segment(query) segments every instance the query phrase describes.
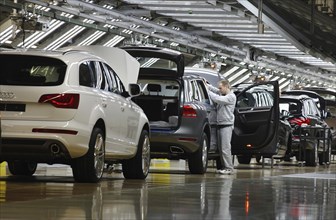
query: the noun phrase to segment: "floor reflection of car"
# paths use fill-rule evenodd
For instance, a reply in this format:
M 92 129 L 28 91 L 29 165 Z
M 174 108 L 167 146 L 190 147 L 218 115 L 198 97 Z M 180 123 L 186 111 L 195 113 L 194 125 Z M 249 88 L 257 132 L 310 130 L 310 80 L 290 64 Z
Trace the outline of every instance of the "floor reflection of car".
M 293 129 L 291 152 L 298 160 L 306 162 L 306 165 L 315 166 L 318 160 L 320 164 L 329 163 L 330 161 L 330 155 L 331 151 L 328 139 L 330 135 L 328 129 L 328 127 L 321 115 L 320 109 L 318 108 L 314 99 L 306 95 L 286 94 L 281 96 L 280 101 L 280 107 L 281 111 L 288 111 L 288 119 Z
M 212 108 L 206 88 L 202 78 L 195 76 L 184 76 L 184 57 L 181 53 L 167 49 L 150 47 L 125 47 L 124 49 L 133 56 L 137 58 L 141 65 L 138 83 L 141 87 L 142 95 L 132 98 L 136 103 L 143 108 L 150 122 L 151 136 L 151 158 L 186 159 L 188 162 L 188 168 L 191 173 L 201 174 L 207 171 L 208 155 L 210 136 L 210 128 L 208 116 Z
M 97 47 L 75 47 L 53 52 L 41 51 L 25 51 L 0 52 L 1 75 L 0 80 L 0 107 L 2 118 L 1 126 L 3 139 L 0 151 L 0 162 L 7 161 L 9 170 L 13 175 L 33 175 L 39 162 L 51 164 L 59 163 L 71 165 L 74 179 L 79 182 L 97 182 L 101 178 L 105 164 L 111 164 L 118 162 L 123 164 L 123 173 L 126 178 L 145 178 L 148 173 L 150 161 L 149 148 L 149 124 L 147 118 L 139 106 L 132 102 L 130 98 L 140 93 L 139 85 L 135 84 L 137 80 L 139 63 L 125 51 L 118 48 Z M 130 87 L 125 88 L 124 84 Z

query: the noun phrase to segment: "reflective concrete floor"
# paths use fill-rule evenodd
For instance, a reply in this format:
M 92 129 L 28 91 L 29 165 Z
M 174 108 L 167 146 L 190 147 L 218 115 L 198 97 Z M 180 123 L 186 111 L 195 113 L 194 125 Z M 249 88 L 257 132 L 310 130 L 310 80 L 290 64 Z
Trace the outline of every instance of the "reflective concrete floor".
M 234 219 L 289 220 L 293 219 L 308 220 L 336 220 L 336 163 L 335 159 L 330 166 L 306 167 L 300 167 L 294 162 L 278 162 L 272 169 L 270 165 L 261 166 L 255 163 L 248 165 L 236 165 L 236 174 L 227 176 L 216 174 L 212 162 L 206 175 L 189 175 L 184 161 L 153 160 L 150 174 L 146 180 L 125 180 L 117 168 L 111 173 L 106 173 L 102 181 L 98 184 L 92 184 L 74 183 L 71 174 L 71 170 L 68 166 L 58 165 L 51 166 L 40 164 L 36 173 L 32 178 L 10 176 L 7 171 L 5 162 L 0 165 L 0 219 L 42 219 L 145 219 L 184 219 L 188 220 L 207 219 Z

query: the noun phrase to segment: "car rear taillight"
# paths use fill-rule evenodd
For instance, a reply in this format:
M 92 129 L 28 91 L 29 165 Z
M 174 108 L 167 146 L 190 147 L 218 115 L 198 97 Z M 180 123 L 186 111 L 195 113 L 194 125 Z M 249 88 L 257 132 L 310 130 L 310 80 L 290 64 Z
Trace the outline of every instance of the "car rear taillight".
M 300 118 L 293 118 L 288 121 L 292 124 L 294 124 L 300 126 L 305 125 L 309 125 L 310 123 L 310 119 L 308 118 L 302 117 L 298 117 Z
M 196 109 L 191 105 L 184 105 L 183 108 L 183 112 L 182 116 L 185 117 L 189 118 L 193 118 L 197 117 Z
M 56 107 L 57 108 L 66 108 L 77 109 L 79 105 L 79 101 L 80 97 L 79 94 L 72 94 L 68 93 L 70 94 L 46 94 L 41 96 L 39 100 L 39 103 L 49 103 Z

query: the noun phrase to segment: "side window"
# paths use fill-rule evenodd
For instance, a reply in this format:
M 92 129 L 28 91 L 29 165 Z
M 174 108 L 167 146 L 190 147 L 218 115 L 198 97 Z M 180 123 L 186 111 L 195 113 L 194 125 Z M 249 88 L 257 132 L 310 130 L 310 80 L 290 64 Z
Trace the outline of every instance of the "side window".
M 108 66 L 112 82 L 113 92 L 120 94 L 124 93 L 126 91 L 122 82 L 118 76 L 112 68 Z
M 272 107 L 274 102 L 273 93 L 274 95 L 274 86 L 272 85 L 262 85 L 258 86 L 252 87 L 243 92 L 238 95 L 237 100 L 237 107 Z
M 95 79 L 94 79 L 92 70 L 90 66 L 90 62 L 83 62 L 79 67 L 79 84 L 82 86 L 91 87 L 95 87 Z
M 105 90 L 112 92 L 113 92 L 113 80 L 112 80 L 110 72 L 107 67 L 109 67 L 104 63 L 100 63 L 100 67 L 102 71 L 102 74 L 105 79 Z
M 101 72 L 97 70 L 97 66 L 95 61 L 90 61 L 88 62 L 89 64 L 90 69 L 92 72 L 92 76 L 94 80 L 95 84 L 92 86 L 95 88 L 100 88 L 101 78 Z
M 237 97 L 237 107 L 255 107 L 256 101 L 255 97 L 251 91 L 247 90 L 249 91 L 246 91 L 241 94 Z
M 97 77 L 98 80 L 99 78 L 99 84 L 97 86 L 99 89 L 108 91 L 108 84 L 107 80 L 106 75 L 101 67 L 100 62 L 94 61 L 94 66 Z
M 273 98 L 271 94 L 267 91 L 263 90 L 261 90 L 257 92 L 257 98 L 256 107 L 264 107 L 273 106 Z
M 125 89 L 123 84 L 119 77 L 118 78 L 117 74 L 114 74 L 116 80 L 118 92 L 121 94 L 121 93 L 125 92 Z
M 88 61 L 87 63 L 91 72 L 92 72 L 92 78 L 94 82 L 93 86 L 92 87 L 99 89 L 105 89 L 105 78 L 103 77 L 101 69 L 99 65 L 99 62 L 95 61 Z
M 115 72 L 113 70 L 111 67 L 105 64 L 105 68 L 106 67 L 110 77 L 111 81 L 111 92 L 118 93 L 118 86 Z
M 190 82 L 191 88 L 191 95 L 192 93 L 191 97 L 193 101 L 194 100 L 200 101 L 199 93 L 198 88 L 198 86 L 195 80 L 193 80 Z
M 208 92 L 207 94 L 206 89 L 202 81 L 201 80 L 197 80 L 198 88 L 201 99 L 202 102 L 206 103 L 210 103 L 209 101 Z

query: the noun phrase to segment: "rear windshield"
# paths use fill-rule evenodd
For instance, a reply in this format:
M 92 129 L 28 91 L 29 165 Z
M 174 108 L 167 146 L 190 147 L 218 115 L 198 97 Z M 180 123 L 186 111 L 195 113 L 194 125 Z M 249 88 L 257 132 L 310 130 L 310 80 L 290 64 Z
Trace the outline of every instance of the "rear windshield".
M 141 67 L 144 68 L 151 68 L 168 69 L 173 69 L 177 67 L 176 63 L 167 59 L 157 58 L 138 57 L 135 57 L 140 64 Z
M 62 84 L 64 80 L 66 68 L 66 64 L 63 62 L 57 59 L 47 57 L 33 56 L 16 55 L 0 54 L 0 85 L 11 85 L 34 86 L 54 86 Z

